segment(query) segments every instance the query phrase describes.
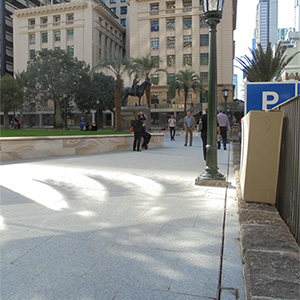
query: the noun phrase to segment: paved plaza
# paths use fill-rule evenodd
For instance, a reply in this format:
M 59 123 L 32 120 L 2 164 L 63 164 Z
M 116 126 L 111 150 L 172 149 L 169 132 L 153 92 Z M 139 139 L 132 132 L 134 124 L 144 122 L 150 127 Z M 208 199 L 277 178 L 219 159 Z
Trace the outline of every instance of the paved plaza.
M 0 229 L 1 239 L 1 300 L 91 300 L 120 299 L 137 300 L 160 299 L 167 300 L 218 299 L 227 300 L 244 299 L 237 210 L 235 198 L 235 181 L 233 171 L 230 145 L 227 151 L 218 150 L 219 171 L 226 176 L 229 188 L 194 186 L 195 179 L 205 168 L 199 136 L 195 136 L 193 147 L 184 147 L 184 136 L 177 136 L 175 142 L 170 142 L 169 137 L 165 137 L 165 147 L 158 149 L 150 149 L 140 152 L 122 152 L 9 162 L 2 164 L 0 177 L 1 195 Z

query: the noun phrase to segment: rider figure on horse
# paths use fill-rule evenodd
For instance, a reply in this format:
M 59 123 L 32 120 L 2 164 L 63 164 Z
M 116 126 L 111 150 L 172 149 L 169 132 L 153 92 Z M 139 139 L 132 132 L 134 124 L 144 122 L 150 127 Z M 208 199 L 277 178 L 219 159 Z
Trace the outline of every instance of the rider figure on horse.
M 133 95 L 137 96 L 136 95 L 136 92 L 138 88 L 138 84 L 140 80 L 138 80 L 138 76 L 136 75 L 135 75 L 132 86 Z

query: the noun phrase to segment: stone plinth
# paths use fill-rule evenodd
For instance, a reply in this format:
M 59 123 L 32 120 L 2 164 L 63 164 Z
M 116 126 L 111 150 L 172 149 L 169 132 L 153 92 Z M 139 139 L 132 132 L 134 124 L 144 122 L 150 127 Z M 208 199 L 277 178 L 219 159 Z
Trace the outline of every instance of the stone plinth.
M 23 159 L 42 158 L 57 156 L 65 156 L 87 154 L 94 154 L 108 152 L 132 150 L 133 142 L 133 134 L 122 134 L 120 135 L 83 136 L 71 136 L 49 137 L 24 137 L 4 138 L 0 138 L 0 160 L 3 161 Z M 154 148 L 161 148 L 164 144 L 164 134 L 158 133 L 152 133 L 152 137 L 149 145 L 149 149 Z

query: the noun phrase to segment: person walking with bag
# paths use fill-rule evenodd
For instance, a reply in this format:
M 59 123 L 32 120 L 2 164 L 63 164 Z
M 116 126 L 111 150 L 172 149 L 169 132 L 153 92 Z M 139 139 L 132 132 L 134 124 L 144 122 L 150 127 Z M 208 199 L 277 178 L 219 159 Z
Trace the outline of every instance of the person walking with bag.
M 220 112 L 217 116 L 218 123 L 220 128 L 220 132 L 222 137 L 222 141 L 224 150 L 226 150 L 227 138 L 227 131 L 230 125 L 229 122 L 228 116 L 221 111 Z M 221 147 L 221 141 L 218 141 L 218 149 L 222 148 Z

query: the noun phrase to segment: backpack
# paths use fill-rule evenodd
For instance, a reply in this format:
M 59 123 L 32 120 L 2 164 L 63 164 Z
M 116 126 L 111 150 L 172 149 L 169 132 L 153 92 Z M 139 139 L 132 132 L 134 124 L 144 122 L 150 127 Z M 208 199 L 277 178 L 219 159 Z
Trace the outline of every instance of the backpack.
M 200 119 L 198 124 L 197 127 L 197 132 L 201 132 L 203 128 L 203 123 L 201 119 Z

